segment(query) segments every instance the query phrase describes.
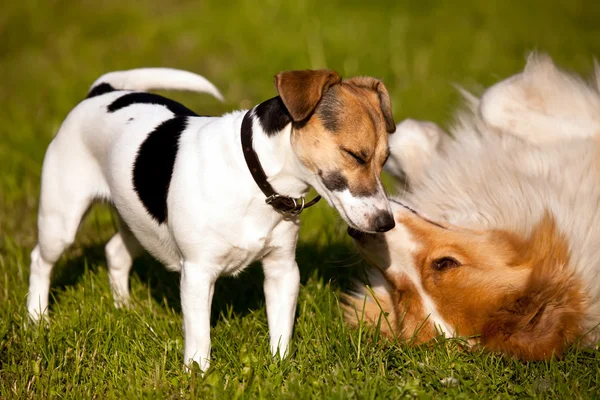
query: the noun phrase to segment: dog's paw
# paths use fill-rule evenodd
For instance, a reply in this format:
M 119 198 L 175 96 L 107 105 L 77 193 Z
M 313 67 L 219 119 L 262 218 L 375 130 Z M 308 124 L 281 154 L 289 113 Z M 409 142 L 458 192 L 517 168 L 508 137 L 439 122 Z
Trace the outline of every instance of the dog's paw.
M 128 309 L 132 307 L 131 299 L 127 296 L 122 296 L 113 294 L 113 303 L 115 308 L 118 309 Z
M 24 327 L 27 329 L 35 329 L 40 326 L 44 327 L 48 327 L 50 323 L 49 316 L 46 310 L 41 313 L 37 308 L 32 310 L 28 310 L 26 318 L 24 320 Z
M 386 171 L 399 180 L 408 179 L 410 184 L 418 180 L 428 162 L 437 151 L 438 145 L 441 139 L 446 133 L 435 123 L 410 119 L 406 119 L 397 125 L 397 129 L 395 134 L 390 136 L 389 142 L 390 152 L 390 158 L 384 167 Z

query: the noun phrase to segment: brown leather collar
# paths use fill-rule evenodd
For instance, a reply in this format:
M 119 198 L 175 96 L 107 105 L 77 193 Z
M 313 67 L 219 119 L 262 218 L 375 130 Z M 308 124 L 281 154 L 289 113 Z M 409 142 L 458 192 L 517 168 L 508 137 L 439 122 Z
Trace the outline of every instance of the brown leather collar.
M 306 204 L 304 197 L 294 198 L 277 193 L 269 182 L 256 153 L 253 148 L 252 141 L 253 134 L 251 110 L 244 115 L 241 127 L 241 140 L 244 157 L 250 172 L 254 180 L 266 197 L 265 202 L 282 213 L 295 216 L 300 214 L 304 209 L 312 206 L 320 200 L 321 196 L 316 197 Z

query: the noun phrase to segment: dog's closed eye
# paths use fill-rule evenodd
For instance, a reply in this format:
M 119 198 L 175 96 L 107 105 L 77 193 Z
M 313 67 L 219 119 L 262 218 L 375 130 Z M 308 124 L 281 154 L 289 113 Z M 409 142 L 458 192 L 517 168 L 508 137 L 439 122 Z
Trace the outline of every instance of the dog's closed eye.
M 358 153 L 345 148 L 341 148 L 344 152 L 352 157 L 357 163 L 361 165 L 365 165 L 367 161 L 366 160 L 368 156 L 364 151 L 361 151 L 359 155 Z

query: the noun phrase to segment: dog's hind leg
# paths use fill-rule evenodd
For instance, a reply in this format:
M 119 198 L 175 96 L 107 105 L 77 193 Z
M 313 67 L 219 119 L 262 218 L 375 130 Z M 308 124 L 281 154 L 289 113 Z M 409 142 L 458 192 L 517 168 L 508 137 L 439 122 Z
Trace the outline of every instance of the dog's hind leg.
M 416 183 L 421 177 L 423 172 L 427 166 L 433 155 L 437 153 L 439 142 L 446 134 L 439 126 L 432 122 L 419 121 L 411 119 L 407 119 L 397 125 L 397 129 L 395 134 L 389 137 L 390 156 L 384 167 L 386 171 L 400 181 L 406 181 L 405 183 L 412 184 Z
M 129 275 L 134 259 L 142 253 L 143 249 L 140 244 L 124 221 L 120 217 L 120 230 L 110 239 L 105 248 L 109 277 L 115 306 L 120 307 L 128 304 L 129 298 Z
M 42 194 L 38 224 L 38 243 L 31 254 L 31 262 L 27 303 L 28 311 L 33 320 L 37 321 L 47 313 L 49 291 L 51 274 L 53 266 L 63 253 L 73 242 L 81 220 L 93 199 L 76 192 L 71 197 L 65 196 L 60 203 L 48 202 Z
M 529 58 L 524 72 L 511 77 L 489 88 L 482 97 L 479 106 L 479 113 L 486 123 L 504 133 L 508 133 L 534 144 L 539 144 L 563 141 L 579 138 L 588 138 L 600 135 L 600 94 L 598 90 L 580 79 L 557 68 L 548 56 L 533 54 Z
M 58 136 L 49 147 L 44 160 L 38 220 L 38 242 L 31 254 L 31 262 L 27 305 L 28 311 L 33 320 L 37 321 L 47 313 L 49 291 L 51 274 L 53 266 L 63 253 L 73 242 L 82 218 L 92 202 L 97 197 L 107 197 L 107 189 L 97 167 L 83 151 L 79 151 L 76 141 L 67 136 L 60 138 Z M 64 149 L 70 150 L 67 154 Z

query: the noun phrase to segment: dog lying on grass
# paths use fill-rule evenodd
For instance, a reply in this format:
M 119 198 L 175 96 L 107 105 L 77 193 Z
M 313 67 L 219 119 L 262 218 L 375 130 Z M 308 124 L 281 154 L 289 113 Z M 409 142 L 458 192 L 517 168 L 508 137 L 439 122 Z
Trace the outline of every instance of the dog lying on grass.
M 533 54 L 524 71 L 488 89 L 479 100 L 465 93 L 470 109 L 459 114 L 448 136 L 433 124 L 409 120 L 398 125 L 396 136 L 390 142 L 392 155 L 387 166 L 391 173 L 406 180 L 409 188 L 392 202 L 397 227 L 384 234 L 368 234 L 349 229 L 361 254 L 376 268 L 370 271 L 370 290 L 362 284 L 358 292 L 348 296 L 347 318 L 356 325 L 362 317 L 367 323 L 380 326 L 381 331 L 391 337 L 413 338 L 416 343 L 428 341 L 440 333 L 447 336 L 477 336 L 484 347 L 525 360 L 538 360 L 560 355 L 569 344 L 596 345 L 600 338 L 600 68 L 596 65 L 596 80 L 592 85 L 558 69 L 549 57 Z
M 142 69 L 109 73 L 96 80 L 87 97 L 69 113 L 47 150 L 43 165 L 38 227 L 38 244 L 32 252 L 27 311 L 35 321 L 46 315 L 52 266 L 74 239 L 82 217 L 95 200 L 111 201 L 120 219 L 120 229 L 105 247 L 114 301 L 118 306 L 129 301 L 128 281 L 133 259 L 145 249 L 170 269 L 181 271 L 181 298 L 185 337 L 184 363 L 197 362 L 204 372 L 209 366 L 211 341 L 209 318 L 214 285 L 219 276 L 237 274 L 254 261 L 262 261 L 271 351 L 285 356 L 291 336 L 300 281 L 295 255 L 300 212 L 316 200 L 305 203 L 304 196 L 311 186 L 339 211 L 348 224 L 362 230 L 379 233 L 393 228 L 394 222 L 387 197 L 379 178 L 388 154 L 388 134 L 395 131 L 389 94 L 381 81 L 366 76 L 343 80 L 335 71 L 289 71 L 278 74 L 274 82 L 279 95 L 252 108 L 218 117 L 201 117 L 182 105 L 161 96 L 145 92 L 150 89 L 179 89 L 210 93 L 219 98 L 221 93 L 203 77 L 184 71 L 169 69 Z

